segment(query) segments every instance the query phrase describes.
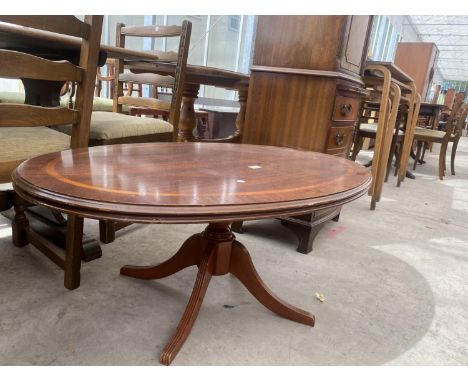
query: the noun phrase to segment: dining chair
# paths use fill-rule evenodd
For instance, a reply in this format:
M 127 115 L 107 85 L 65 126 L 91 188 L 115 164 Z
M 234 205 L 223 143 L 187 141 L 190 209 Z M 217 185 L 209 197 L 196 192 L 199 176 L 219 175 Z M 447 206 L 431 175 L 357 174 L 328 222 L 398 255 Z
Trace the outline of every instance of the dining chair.
M 67 61 L 52 61 L 46 58 L 21 51 L 0 49 L 0 77 L 59 82 L 73 81 L 77 83 L 76 98 L 73 109 L 61 106 L 47 107 L 19 103 L 0 103 L 0 182 L 5 183 L 11 182 L 11 172 L 25 160 L 43 154 L 74 148 L 86 147 L 88 143 L 93 94 L 99 55 L 100 41 L 103 16 L 85 16 L 84 22 L 73 16 L 0 16 L 0 21 L 27 28 L 22 29 L 23 36 L 28 33 L 32 38 L 39 31 L 54 32 L 56 41 L 63 41 L 63 35 L 78 37 L 82 40 L 77 64 Z M 64 284 L 69 290 L 79 287 L 80 255 L 79 250 L 83 234 L 83 219 L 69 215 L 67 223 L 67 241 L 65 253 L 46 243 L 45 239 L 30 229 L 25 210 L 28 204 L 7 185 L 6 190 L 0 192 L 0 206 L 2 211 L 14 207 L 15 213 L 12 224 L 13 245 L 21 247 L 31 243 L 64 270 Z M 70 137 L 47 127 L 66 123 L 72 125 Z M 5 24 L 0 24 L 1 31 Z
M 95 94 L 93 102 L 93 111 L 103 111 L 112 112 L 113 110 L 114 75 L 115 63 L 115 59 L 107 59 L 105 65 L 107 71 L 106 75 L 102 75 L 102 69 L 98 67 L 97 75 L 96 80 L 96 85 Z M 129 87 L 130 85 L 132 93 L 135 89 L 139 97 L 143 96 L 142 95 L 142 84 L 134 84 L 124 83 L 124 88 L 123 90 L 129 93 Z M 107 97 L 102 97 L 101 93 L 103 88 L 105 85 L 107 92 Z M 124 105 L 123 110 L 123 114 L 129 114 L 129 107 Z
M 445 130 L 436 130 L 419 127 L 416 127 L 414 137 L 417 145 L 417 149 L 412 170 L 416 169 L 417 164 L 421 162 L 422 147 L 428 144 L 436 143 L 440 143 L 439 161 L 438 170 L 439 179 L 443 180 L 446 169 L 446 156 L 448 145 L 452 141 L 451 162 L 451 174 L 455 176 L 455 160 L 458 143 L 462 134 L 465 121 L 467 117 L 468 109 L 468 105 L 464 103 L 462 99 L 458 98 L 454 103 L 449 117 L 445 126 Z
M 156 39 L 178 37 L 179 41 L 178 52 L 167 52 L 153 51 L 161 61 L 175 63 L 175 76 L 165 76 L 149 73 L 124 73 L 125 60 L 115 60 L 114 75 L 113 108 L 114 113 L 93 112 L 91 126 L 90 145 L 100 145 L 120 143 L 129 143 L 173 141 L 177 140 L 183 89 L 189 48 L 192 24 L 188 21 L 183 21 L 182 26 L 126 26 L 122 24 L 117 24 L 116 31 L 116 46 L 124 48 L 127 39 L 135 37 Z M 151 97 L 134 96 L 134 84 L 143 85 L 149 85 L 155 88 L 161 87 L 170 88 L 171 92 L 169 101 Z M 114 241 L 116 231 L 129 225 L 112 221 L 100 220 L 100 239 L 104 244 Z M 142 117 L 122 114 L 123 107 L 131 107 L 159 110 L 169 113 L 167 121 L 163 119 Z M 125 83 L 129 84 L 126 93 L 123 92 Z
M 177 129 L 179 120 L 185 74 L 192 24 L 188 21 L 184 21 L 181 26 L 126 26 L 122 23 L 118 23 L 116 27 L 116 47 L 125 49 L 125 42 L 130 38 L 166 38 L 179 37 L 179 44 L 177 58 L 174 63 L 175 69 L 175 77 L 164 76 L 148 73 L 136 74 L 123 72 L 126 62 L 123 58 L 115 59 L 114 75 L 113 108 L 113 113 L 98 111 L 92 112 L 89 139 L 89 146 L 94 146 L 127 143 L 136 143 L 170 141 L 176 140 L 178 133 Z M 141 118 L 124 114 L 122 109 L 127 106 L 143 106 L 148 107 L 152 105 L 159 106 L 167 105 L 167 103 L 150 97 L 139 97 L 133 96 L 133 87 L 129 85 L 129 95 L 124 93 L 124 87 L 126 83 L 172 87 L 173 91 L 169 108 L 170 112 L 169 121 L 153 118 Z M 57 130 L 71 135 L 71 125 L 60 125 Z M 165 62 L 174 55 L 165 55 L 160 52 L 158 58 Z

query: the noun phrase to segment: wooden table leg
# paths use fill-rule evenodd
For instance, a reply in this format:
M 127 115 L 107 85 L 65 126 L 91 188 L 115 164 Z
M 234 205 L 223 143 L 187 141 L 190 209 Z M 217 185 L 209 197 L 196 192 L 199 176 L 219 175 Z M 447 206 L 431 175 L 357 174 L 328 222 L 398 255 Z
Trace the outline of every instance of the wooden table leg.
M 198 97 L 198 94 L 200 86 L 199 84 L 195 84 L 185 83 L 183 93 L 183 97 L 178 129 L 178 141 L 184 142 L 189 141 L 194 141 L 193 131 L 196 127 L 197 124 L 194 106 L 195 101 Z
M 240 105 L 240 109 L 235 121 L 236 128 L 235 135 L 239 141 L 241 140 L 245 121 L 246 110 L 248 93 L 248 84 L 244 84 L 238 88 L 238 101 Z
M 83 234 L 83 218 L 78 216 L 68 215 L 67 226 L 67 237 L 66 252 L 64 268 L 64 284 L 66 288 L 72 290 L 78 288 L 80 284 L 81 253 L 82 240 Z
M 25 104 L 47 107 L 55 107 L 60 106 L 60 91 L 64 83 L 62 82 L 21 78 L 25 91 Z
M 123 266 L 120 272 L 123 275 L 141 279 L 159 279 L 175 273 L 189 266 L 198 265 L 198 272 L 194 287 L 182 317 L 173 335 L 165 347 L 160 358 L 161 363 L 169 365 L 174 359 L 186 340 L 194 324 L 200 309 L 207 289 L 212 276 L 220 276 L 230 273 L 237 277 L 256 299 L 268 309 L 279 315 L 306 325 L 314 326 L 315 320 L 313 315 L 289 304 L 273 293 L 262 280 L 256 271 L 248 251 L 241 243 L 237 241 L 232 233 L 228 223 L 210 223 L 203 233 L 192 236 L 184 243 L 179 251 L 170 259 L 156 266 Z

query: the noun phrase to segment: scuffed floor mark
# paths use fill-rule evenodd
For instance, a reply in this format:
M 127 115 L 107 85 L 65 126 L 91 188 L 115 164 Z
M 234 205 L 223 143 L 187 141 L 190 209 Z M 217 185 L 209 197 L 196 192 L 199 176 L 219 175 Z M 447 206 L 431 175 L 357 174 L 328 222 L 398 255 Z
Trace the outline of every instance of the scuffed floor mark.
M 326 238 L 329 239 L 333 239 L 338 235 L 345 231 L 347 229 L 343 226 L 338 226 L 340 227 L 335 227 L 327 231 Z

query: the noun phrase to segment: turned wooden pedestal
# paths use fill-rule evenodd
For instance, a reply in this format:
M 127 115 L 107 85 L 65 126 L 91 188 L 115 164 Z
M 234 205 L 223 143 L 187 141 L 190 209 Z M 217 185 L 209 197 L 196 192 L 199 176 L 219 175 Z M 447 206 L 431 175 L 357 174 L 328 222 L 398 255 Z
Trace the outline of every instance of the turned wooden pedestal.
M 177 253 L 168 260 L 155 266 L 123 266 L 119 272 L 123 275 L 146 280 L 159 279 L 169 276 L 185 268 L 196 265 L 198 269 L 197 277 L 191 295 L 179 324 L 171 338 L 161 353 L 160 362 L 166 365 L 170 364 L 179 351 L 189 334 L 197 317 L 212 276 L 221 276 L 230 273 L 237 277 L 256 299 L 268 309 L 284 317 L 306 325 L 314 326 L 315 319 L 313 315 L 289 304 L 277 296 L 267 287 L 258 274 L 255 268 L 247 249 L 240 242 L 236 240 L 229 227 L 229 223 L 211 223 L 203 233 L 193 235 L 185 242 Z

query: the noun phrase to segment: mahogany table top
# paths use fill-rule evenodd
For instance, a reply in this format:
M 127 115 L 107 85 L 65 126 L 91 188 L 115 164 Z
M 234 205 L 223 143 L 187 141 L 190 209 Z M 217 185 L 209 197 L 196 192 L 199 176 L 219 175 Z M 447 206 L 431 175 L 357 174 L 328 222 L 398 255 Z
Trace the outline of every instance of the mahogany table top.
M 277 147 L 240 144 L 214 143 L 146 143 L 103 146 L 64 151 L 40 156 L 23 162 L 13 173 L 14 189 L 26 200 L 80 216 L 138 222 L 208 222 L 244 220 L 292 215 L 343 204 L 363 195 L 368 189 L 371 178 L 367 168 L 346 159 L 324 154 Z

